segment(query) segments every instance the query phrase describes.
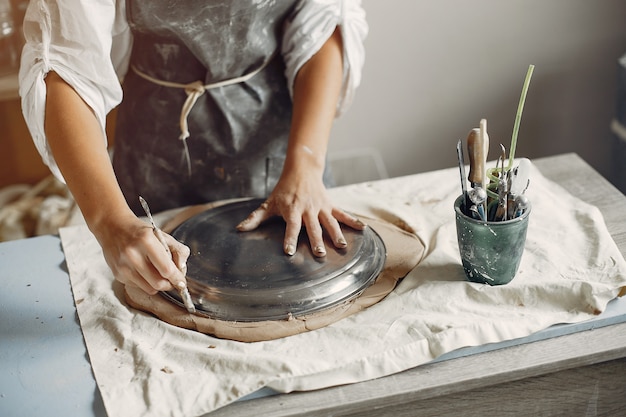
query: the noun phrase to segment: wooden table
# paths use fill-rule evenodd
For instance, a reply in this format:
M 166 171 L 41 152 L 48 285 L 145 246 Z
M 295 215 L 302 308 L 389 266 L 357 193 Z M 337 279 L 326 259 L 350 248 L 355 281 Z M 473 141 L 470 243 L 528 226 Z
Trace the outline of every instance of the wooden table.
M 210 417 L 239 416 L 395 416 L 501 416 L 508 415 L 617 416 L 626 414 L 626 322 L 609 326 L 544 340 L 424 365 L 404 372 L 375 380 L 316 391 L 278 395 L 235 403 L 211 413 Z M 626 256 L 626 197 L 574 153 L 532 160 L 544 175 L 601 210 L 609 230 L 622 253 Z
M 519 344 L 473 354 L 426 364 L 404 372 L 375 380 L 316 391 L 264 397 L 235 403 L 211 413 L 209 417 L 238 416 L 330 416 L 352 415 L 365 416 L 392 415 L 396 417 L 429 415 L 446 416 L 561 415 L 565 416 L 588 415 L 621 416 L 626 408 L 626 309 L 618 322 L 591 330 L 577 330 L 567 335 Z M 78 321 L 58 236 L 50 235 L 0 244 L 0 281 L 3 285 L 0 295 L 0 416 L 60 415 L 65 416 L 105 416 L 105 410 L 94 379 Z M 533 160 L 544 175 L 601 209 L 609 229 L 622 254 L 626 254 L 626 198 L 575 154 Z M 620 307 L 626 299 L 619 299 Z

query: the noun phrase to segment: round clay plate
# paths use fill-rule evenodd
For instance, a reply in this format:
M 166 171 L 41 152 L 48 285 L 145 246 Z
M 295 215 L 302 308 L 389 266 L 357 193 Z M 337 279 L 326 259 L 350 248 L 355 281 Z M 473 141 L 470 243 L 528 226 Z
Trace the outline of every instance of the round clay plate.
M 374 282 L 383 267 L 386 255 L 384 243 L 375 231 L 368 227 L 363 231 L 357 231 L 345 226 L 341 228 L 348 244 L 347 249 L 336 249 L 330 241 L 326 242 L 327 256 L 320 258 L 313 256 L 305 231 L 301 233 L 296 254 L 291 257 L 283 253 L 285 222 L 278 218 L 268 221 L 252 232 L 238 232 L 235 226 L 261 204 L 263 200 L 247 200 L 228 204 L 206 210 L 186 220 L 171 232 L 172 236 L 190 247 L 187 276 L 189 290 L 198 313 L 216 319 L 230 321 L 254 321 L 279 320 L 302 316 L 330 308 L 357 297 L 366 288 Z M 177 291 L 161 293 L 171 301 L 183 307 L 182 301 Z

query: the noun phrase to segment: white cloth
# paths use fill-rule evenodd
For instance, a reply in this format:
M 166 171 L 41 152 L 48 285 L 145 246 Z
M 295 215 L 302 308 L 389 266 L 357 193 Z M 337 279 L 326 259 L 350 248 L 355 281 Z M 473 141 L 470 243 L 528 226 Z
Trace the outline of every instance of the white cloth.
M 493 287 L 466 281 L 459 258 L 452 201 L 460 194 L 457 168 L 333 189 L 331 194 L 337 203 L 354 212 L 384 219 L 416 233 L 426 244 L 426 256 L 386 299 L 368 309 L 321 329 L 273 341 L 246 343 L 223 340 L 169 325 L 125 305 L 121 285 L 115 284 L 96 241 L 83 225 L 62 229 L 61 236 L 79 317 L 97 383 L 109 416 L 197 416 L 220 407 L 266 386 L 279 391 L 308 390 L 377 378 L 417 366 L 455 349 L 524 337 L 554 324 L 585 321 L 600 313 L 626 283 L 626 262 L 608 233 L 599 210 L 577 199 L 544 177 L 533 167 L 528 195 L 533 204 L 525 251 L 518 275 L 509 285 Z
M 19 76 L 19 93 L 22 99 L 22 111 L 35 145 L 43 160 L 57 178 L 63 179 L 49 148 L 44 130 L 44 122 L 46 95 L 45 75 L 50 71 L 54 71 L 73 87 L 94 112 L 102 128 L 103 136 L 106 140 L 105 123 L 107 113 L 122 101 L 122 92 L 120 81 L 127 72 L 132 45 L 132 35 L 126 19 L 125 0 L 90 1 L 86 0 L 30 0 L 24 21 L 24 33 L 26 41 L 22 54 Z M 365 52 L 363 42 L 369 31 L 360 0 L 301 0 L 286 23 L 281 49 L 286 66 L 286 76 L 291 92 L 297 72 L 320 48 L 339 25 L 343 39 L 343 83 L 337 109 L 337 116 L 346 111 L 360 82 Z

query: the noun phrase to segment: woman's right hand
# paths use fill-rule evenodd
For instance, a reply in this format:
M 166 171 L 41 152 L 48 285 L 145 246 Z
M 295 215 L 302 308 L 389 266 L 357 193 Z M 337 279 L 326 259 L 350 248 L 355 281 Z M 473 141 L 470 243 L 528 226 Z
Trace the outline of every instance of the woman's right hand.
M 171 253 L 171 257 L 154 233 L 152 227 L 134 215 L 126 202 L 117 182 L 105 144 L 104 130 L 94 113 L 73 88 L 54 72 L 49 72 L 45 79 L 47 87 L 45 119 L 44 124 L 49 146 L 69 188 L 84 217 L 87 224 L 101 245 L 104 256 L 116 279 L 124 284 L 137 286 L 148 294 L 170 290 L 181 281 L 185 282 L 185 266 L 190 250 L 170 236 L 165 237 Z
M 131 214 L 123 218 L 108 220 L 104 223 L 91 227 L 102 248 L 105 259 L 115 278 L 123 284 L 136 286 L 145 292 L 152 295 L 160 291 L 171 291 L 180 281 L 185 282 L 186 263 L 190 252 L 189 248 L 164 232 L 163 234 L 172 256 L 168 253 L 150 225 Z

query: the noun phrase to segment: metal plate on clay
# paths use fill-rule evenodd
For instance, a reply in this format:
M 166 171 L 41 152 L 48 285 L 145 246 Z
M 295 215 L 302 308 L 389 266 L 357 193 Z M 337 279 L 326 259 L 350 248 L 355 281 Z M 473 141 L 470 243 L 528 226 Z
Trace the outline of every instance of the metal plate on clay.
M 285 224 L 282 219 L 276 218 L 261 225 L 257 230 L 250 232 L 238 232 L 235 226 L 261 204 L 262 200 L 255 199 L 231 203 L 204 211 L 183 222 L 172 231 L 171 235 L 191 248 L 187 276 L 189 290 L 198 313 L 215 319 L 227 321 L 254 321 L 279 320 L 302 316 L 328 309 L 355 298 L 374 282 L 382 269 L 386 258 L 385 246 L 379 235 L 370 226 L 363 231 L 357 231 L 347 227 L 341 227 L 348 244 L 347 249 L 336 249 L 331 242 L 326 241 L 327 256 L 320 258 L 313 256 L 305 231 L 301 232 L 295 256 L 287 256 L 283 251 Z M 182 301 L 177 291 L 161 293 L 171 301 L 183 307 Z

